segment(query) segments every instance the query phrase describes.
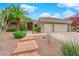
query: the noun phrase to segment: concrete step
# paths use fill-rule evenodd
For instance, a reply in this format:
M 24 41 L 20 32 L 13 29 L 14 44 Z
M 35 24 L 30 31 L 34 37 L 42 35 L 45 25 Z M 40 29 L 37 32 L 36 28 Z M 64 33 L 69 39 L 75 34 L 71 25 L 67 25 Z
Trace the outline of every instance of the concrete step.
M 34 36 L 27 36 L 23 38 L 20 40 L 20 42 L 24 41 L 35 40 Z

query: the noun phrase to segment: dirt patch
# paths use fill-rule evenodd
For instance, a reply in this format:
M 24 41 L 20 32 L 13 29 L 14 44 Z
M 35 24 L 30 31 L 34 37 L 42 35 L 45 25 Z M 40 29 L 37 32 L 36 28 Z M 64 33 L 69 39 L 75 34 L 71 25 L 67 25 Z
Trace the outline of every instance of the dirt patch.
M 12 33 L 8 32 L 5 32 L 3 38 L 2 43 L 2 45 L 0 41 L 0 52 L 1 50 L 0 55 L 5 56 L 10 56 L 12 52 L 15 48 L 18 42 L 13 36 Z

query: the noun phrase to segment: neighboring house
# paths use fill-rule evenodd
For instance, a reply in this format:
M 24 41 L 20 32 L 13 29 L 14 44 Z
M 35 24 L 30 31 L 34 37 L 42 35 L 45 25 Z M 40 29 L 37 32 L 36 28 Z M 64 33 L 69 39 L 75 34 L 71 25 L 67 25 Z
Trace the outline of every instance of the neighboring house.
M 72 22 L 71 21 L 63 20 L 56 18 L 52 18 L 48 17 L 46 18 L 41 18 L 39 19 L 37 24 L 40 26 L 41 26 L 41 32 L 51 33 L 54 32 L 70 32 L 71 30 L 71 24 Z

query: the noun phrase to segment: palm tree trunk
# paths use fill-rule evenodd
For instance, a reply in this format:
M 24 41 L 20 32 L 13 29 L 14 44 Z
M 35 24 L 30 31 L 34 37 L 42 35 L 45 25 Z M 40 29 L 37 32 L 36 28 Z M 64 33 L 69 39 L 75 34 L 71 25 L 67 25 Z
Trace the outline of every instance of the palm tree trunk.
M 20 26 L 20 19 L 18 18 L 16 18 L 16 24 L 17 22 L 16 29 L 18 30 Z
M 17 22 L 16 29 L 18 30 L 20 26 L 19 22 L 18 24 Z

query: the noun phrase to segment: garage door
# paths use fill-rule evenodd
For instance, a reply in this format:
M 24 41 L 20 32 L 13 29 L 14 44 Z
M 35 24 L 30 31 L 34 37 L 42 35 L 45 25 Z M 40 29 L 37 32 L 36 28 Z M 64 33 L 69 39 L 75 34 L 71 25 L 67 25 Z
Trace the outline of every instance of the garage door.
M 67 32 L 68 30 L 68 25 L 66 24 L 54 24 L 54 32 Z
M 44 24 L 43 28 L 43 32 L 49 33 L 53 32 L 53 24 Z

